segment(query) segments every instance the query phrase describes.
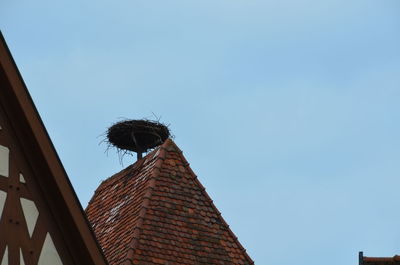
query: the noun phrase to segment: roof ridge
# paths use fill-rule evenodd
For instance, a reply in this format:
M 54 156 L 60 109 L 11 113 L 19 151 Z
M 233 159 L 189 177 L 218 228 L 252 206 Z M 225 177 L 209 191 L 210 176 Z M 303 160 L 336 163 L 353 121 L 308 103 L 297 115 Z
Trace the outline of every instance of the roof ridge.
M 129 165 L 123 169 L 121 171 L 114 174 L 104 180 L 102 180 L 99 186 L 110 185 L 119 180 L 118 177 L 123 178 L 124 174 L 122 174 L 123 172 L 131 170 L 135 170 L 139 168 L 146 162 L 147 158 L 157 150 L 160 149 L 157 147 L 153 150 L 152 150 L 145 155 L 142 159 L 136 161 L 132 164 Z
M 101 182 L 94 192 L 91 199 L 90 199 L 86 208 L 90 207 L 89 206 L 95 198 L 95 195 L 106 189 L 110 186 L 114 184 L 120 180 L 121 179 L 125 178 L 126 176 L 125 172 L 129 172 L 137 170 L 142 167 L 145 162 L 147 162 L 148 157 L 152 156 L 152 154 L 158 150 L 159 150 L 159 148 L 155 148 L 155 149 L 146 154 L 146 156 L 139 160 L 129 165 L 125 168 L 109 177 L 101 181 Z
M 133 260 L 135 251 L 138 247 L 139 243 L 139 239 L 141 234 L 142 229 L 141 227 L 143 224 L 153 191 L 156 186 L 156 177 L 160 174 L 160 170 L 165 159 L 166 154 L 166 150 L 165 146 L 168 146 L 172 141 L 168 138 L 164 143 L 164 144 L 159 147 L 159 153 L 157 156 L 156 161 L 152 169 L 151 176 L 149 179 L 149 183 L 146 191 L 144 197 L 139 213 L 139 217 L 136 225 L 133 229 L 132 239 L 128 245 L 128 251 L 125 260 L 123 260 L 121 264 L 126 265 L 133 265 Z M 141 160 L 145 161 L 149 155 L 153 153 L 152 151 Z
M 254 264 L 254 262 L 247 253 L 246 249 L 243 246 L 239 241 L 237 236 L 232 231 L 220 212 L 215 205 L 213 201 L 206 191 L 206 188 L 202 185 L 197 176 L 191 168 L 189 163 L 184 156 L 183 153 L 176 144 L 172 141 L 171 142 L 177 150 L 177 152 L 184 163 L 183 167 L 184 166 L 192 176 L 197 185 L 201 188 L 200 192 L 204 195 L 210 204 L 212 208 L 216 211 L 217 215 L 220 217 L 222 222 L 227 229 L 228 233 L 232 236 L 235 242 L 244 253 L 245 258 L 251 263 L 249 264 Z
M 85 211 L 86 211 L 95 199 L 95 195 L 96 195 L 108 187 L 116 182 L 124 176 L 123 172 L 126 172 L 133 168 L 137 168 L 141 166 L 142 162 L 139 164 L 138 162 L 140 161 L 136 161 L 135 163 L 128 166 L 119 172 L 114 174 L 106 179 L 101 181 L 101 182 L 94 192 L 86 207 Z

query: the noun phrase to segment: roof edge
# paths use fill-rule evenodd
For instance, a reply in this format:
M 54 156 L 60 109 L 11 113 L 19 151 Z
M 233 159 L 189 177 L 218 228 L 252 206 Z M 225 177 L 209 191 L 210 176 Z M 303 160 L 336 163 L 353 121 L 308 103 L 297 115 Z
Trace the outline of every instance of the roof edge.
M 392 257 L 369 257 L 363 256 L 363 261 L 368 262 L 400 262 L 400 256 L 396 255 Z
M 234 238 L 235 243 L 237 243 L 240 248 L 244 253 L 245 258 L 251 263 L 249 264 L 254 264 L 254 262 L 251 258 L 247 253 L 246 249 L 243 246 L 239 241 L 238 238 L 230 228 L 230 227 L 225 220 L 222 215 L 220 211 L 218 210 L 213 201 L 206 191 L 206 189 L 199 180 L 197 176 L 191 168 L 189 163 L 184 156 L 183 153 L 179 147 L 171 140 L 170 139 L 170 144 L 172 144 L 179 154 L 179 155 L 184 163 L 185 163 L 184 166 L 192 176 L 197 185 L 201 186 L 201 191 L 205 197 L 206 197 L 212 208 L 216 211 L 222 222 L 227 228 L 228 233 Z
M 45 159 L 48 169 L 51 173 L 59 193 L 60 193 L 78 231 L 81 240 L 87 249 L 92 261 L 96 264 L 101 265 L 106 265 L 107 262 L 93 231 L 85 215 L 82 207 L 58 155 L 30 94 L 14 60 L 3 35 L 0 29 L 0 66 L 7 77 L 12 89 L 10 92 L 15 102 L 20 108 L 25 120 L 18 121 L 29 128 L 31 136 L 31 141 L 35 141 L 40 149 L 41 155 Z

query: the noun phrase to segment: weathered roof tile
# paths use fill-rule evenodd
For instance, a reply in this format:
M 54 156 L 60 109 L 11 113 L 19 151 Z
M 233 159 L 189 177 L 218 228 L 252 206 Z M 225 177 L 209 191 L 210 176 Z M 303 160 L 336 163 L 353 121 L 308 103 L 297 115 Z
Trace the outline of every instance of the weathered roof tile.
M 226 223 L 192 170 L 180 150 L 169 138 L 163 145 L 157 148 L 142 159 L 101 183 L 90 202 L 86 212 L 110 265 L 125 264 L 220 264 L 254 264 Z

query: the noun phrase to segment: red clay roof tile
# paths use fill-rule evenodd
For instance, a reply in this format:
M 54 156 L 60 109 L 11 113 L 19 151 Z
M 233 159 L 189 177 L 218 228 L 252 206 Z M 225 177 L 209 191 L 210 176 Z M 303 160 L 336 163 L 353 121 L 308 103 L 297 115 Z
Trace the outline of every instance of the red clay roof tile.
M 179 149 L 172 140 L 168 139 L 163 145 L 157 148 L 142 159 L 106 180 L 97 189 L 86 210 L 88 218 L 91 223 L 110 265 L 124 264 L 128 265 L 137 264 L 254 264 L 226 223 L 192 170 Z

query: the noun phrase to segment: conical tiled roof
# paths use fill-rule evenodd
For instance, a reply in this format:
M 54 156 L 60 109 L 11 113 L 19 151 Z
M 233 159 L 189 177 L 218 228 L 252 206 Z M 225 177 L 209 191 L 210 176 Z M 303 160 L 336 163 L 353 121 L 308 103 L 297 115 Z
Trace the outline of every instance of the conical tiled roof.
M 254 264 L 221 216 L 179 149 L 172 140 L 168 139 L 165 143 L 134 164 L 106 180 L 102 183 L 96 191 L 86 210 L 88 218 L 92 225 L 99 242 L 102 247 L 110 265 L 127 264 Z

